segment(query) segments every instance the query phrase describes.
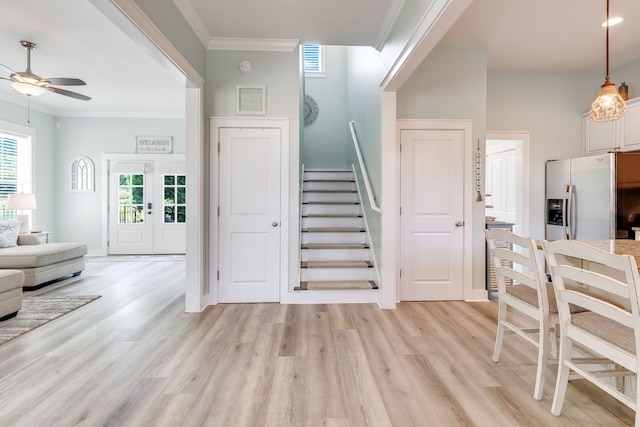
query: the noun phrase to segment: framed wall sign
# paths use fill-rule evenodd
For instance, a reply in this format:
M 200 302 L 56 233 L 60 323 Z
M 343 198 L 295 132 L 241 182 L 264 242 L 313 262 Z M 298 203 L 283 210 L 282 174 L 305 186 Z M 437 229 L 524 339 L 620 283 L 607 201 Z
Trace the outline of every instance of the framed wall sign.
M 141 154 L 172 154 L 172 137 L 168 136 L 136 136 L 136 153 Z
M 256 115 L 261 114 L 266 114 L 266 86 L 236 85 L 236 114 L 252 114 Z

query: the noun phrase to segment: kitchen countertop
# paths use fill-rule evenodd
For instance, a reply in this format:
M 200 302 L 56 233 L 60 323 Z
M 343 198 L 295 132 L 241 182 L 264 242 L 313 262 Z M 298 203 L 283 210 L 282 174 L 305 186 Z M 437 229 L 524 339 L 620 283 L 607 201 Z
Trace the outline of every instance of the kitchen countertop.
M 577 240 L 581 242 L 610 253 L 622 254 L 626 254 L 634 256 L 640 269 L 640 241 L 625 239 L 618 239 L 616 240 Z

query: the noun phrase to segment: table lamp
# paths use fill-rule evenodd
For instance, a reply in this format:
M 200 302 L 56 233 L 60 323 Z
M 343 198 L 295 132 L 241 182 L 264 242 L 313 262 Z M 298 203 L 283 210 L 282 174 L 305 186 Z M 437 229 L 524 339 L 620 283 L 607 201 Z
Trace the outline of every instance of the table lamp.
M 37 209 L 35 194 L 31 193 L 14 193 L 8 195 L 8 202 L 7 209 L 19 211 L 17 217 L 17 219 L 21 221 L 20 233 L 27 233 L 31 231 L 30 216 L 26 211 Z

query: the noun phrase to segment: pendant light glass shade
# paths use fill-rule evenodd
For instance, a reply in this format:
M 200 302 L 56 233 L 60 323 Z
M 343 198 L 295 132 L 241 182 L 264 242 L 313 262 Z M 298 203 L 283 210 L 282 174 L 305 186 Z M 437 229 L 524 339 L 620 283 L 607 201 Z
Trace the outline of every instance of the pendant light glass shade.
M 599 95 L 592 104 L 590 112 L 590 116 L 593 121 L 599 122 L 617 120 L 623 116 L 627 108 L 625 102 L 616 90 L 615 84 L 610 81 L 609 69 L 609 0 L 606 0 L 606 21 L 608 25 L 605 26 L 606 32 L 606 76 L 605 81 L 601 88 Z
M 626 103 L 618 93 L 615 84 L 610 82 L 608 78 L 601 87 L 600 93 L 596 99 L 592 104 L 590 112 L 590 116 L 593 121 L 599 122 L 617 120 L 623 116 L 627 108 Z

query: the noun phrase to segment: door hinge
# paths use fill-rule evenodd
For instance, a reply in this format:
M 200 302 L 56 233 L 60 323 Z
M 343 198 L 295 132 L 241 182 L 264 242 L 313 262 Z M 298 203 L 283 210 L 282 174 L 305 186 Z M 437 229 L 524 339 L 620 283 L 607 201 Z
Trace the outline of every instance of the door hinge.
M 219 141 L 218 144 L 217 149 L 218 153 L 220 153 L 221 147 L 221 145 Z
M 402 278 L 402 271 L 400 268 L 399 273 L 399 277 Z
M 220 214 L 220 208 L 218 205 L 217 210 L 217 215 L 219 218 Z
M 399 214 L 402 215 L 402 207 L 400 207 L 399 210 Z
M 110 245 L 110 241 L 107 241 L 107 247 L 111 246 Z
M 220 276 L 220 272 L 218 269 L 217 274 L 217 279 L 219 282 Z

